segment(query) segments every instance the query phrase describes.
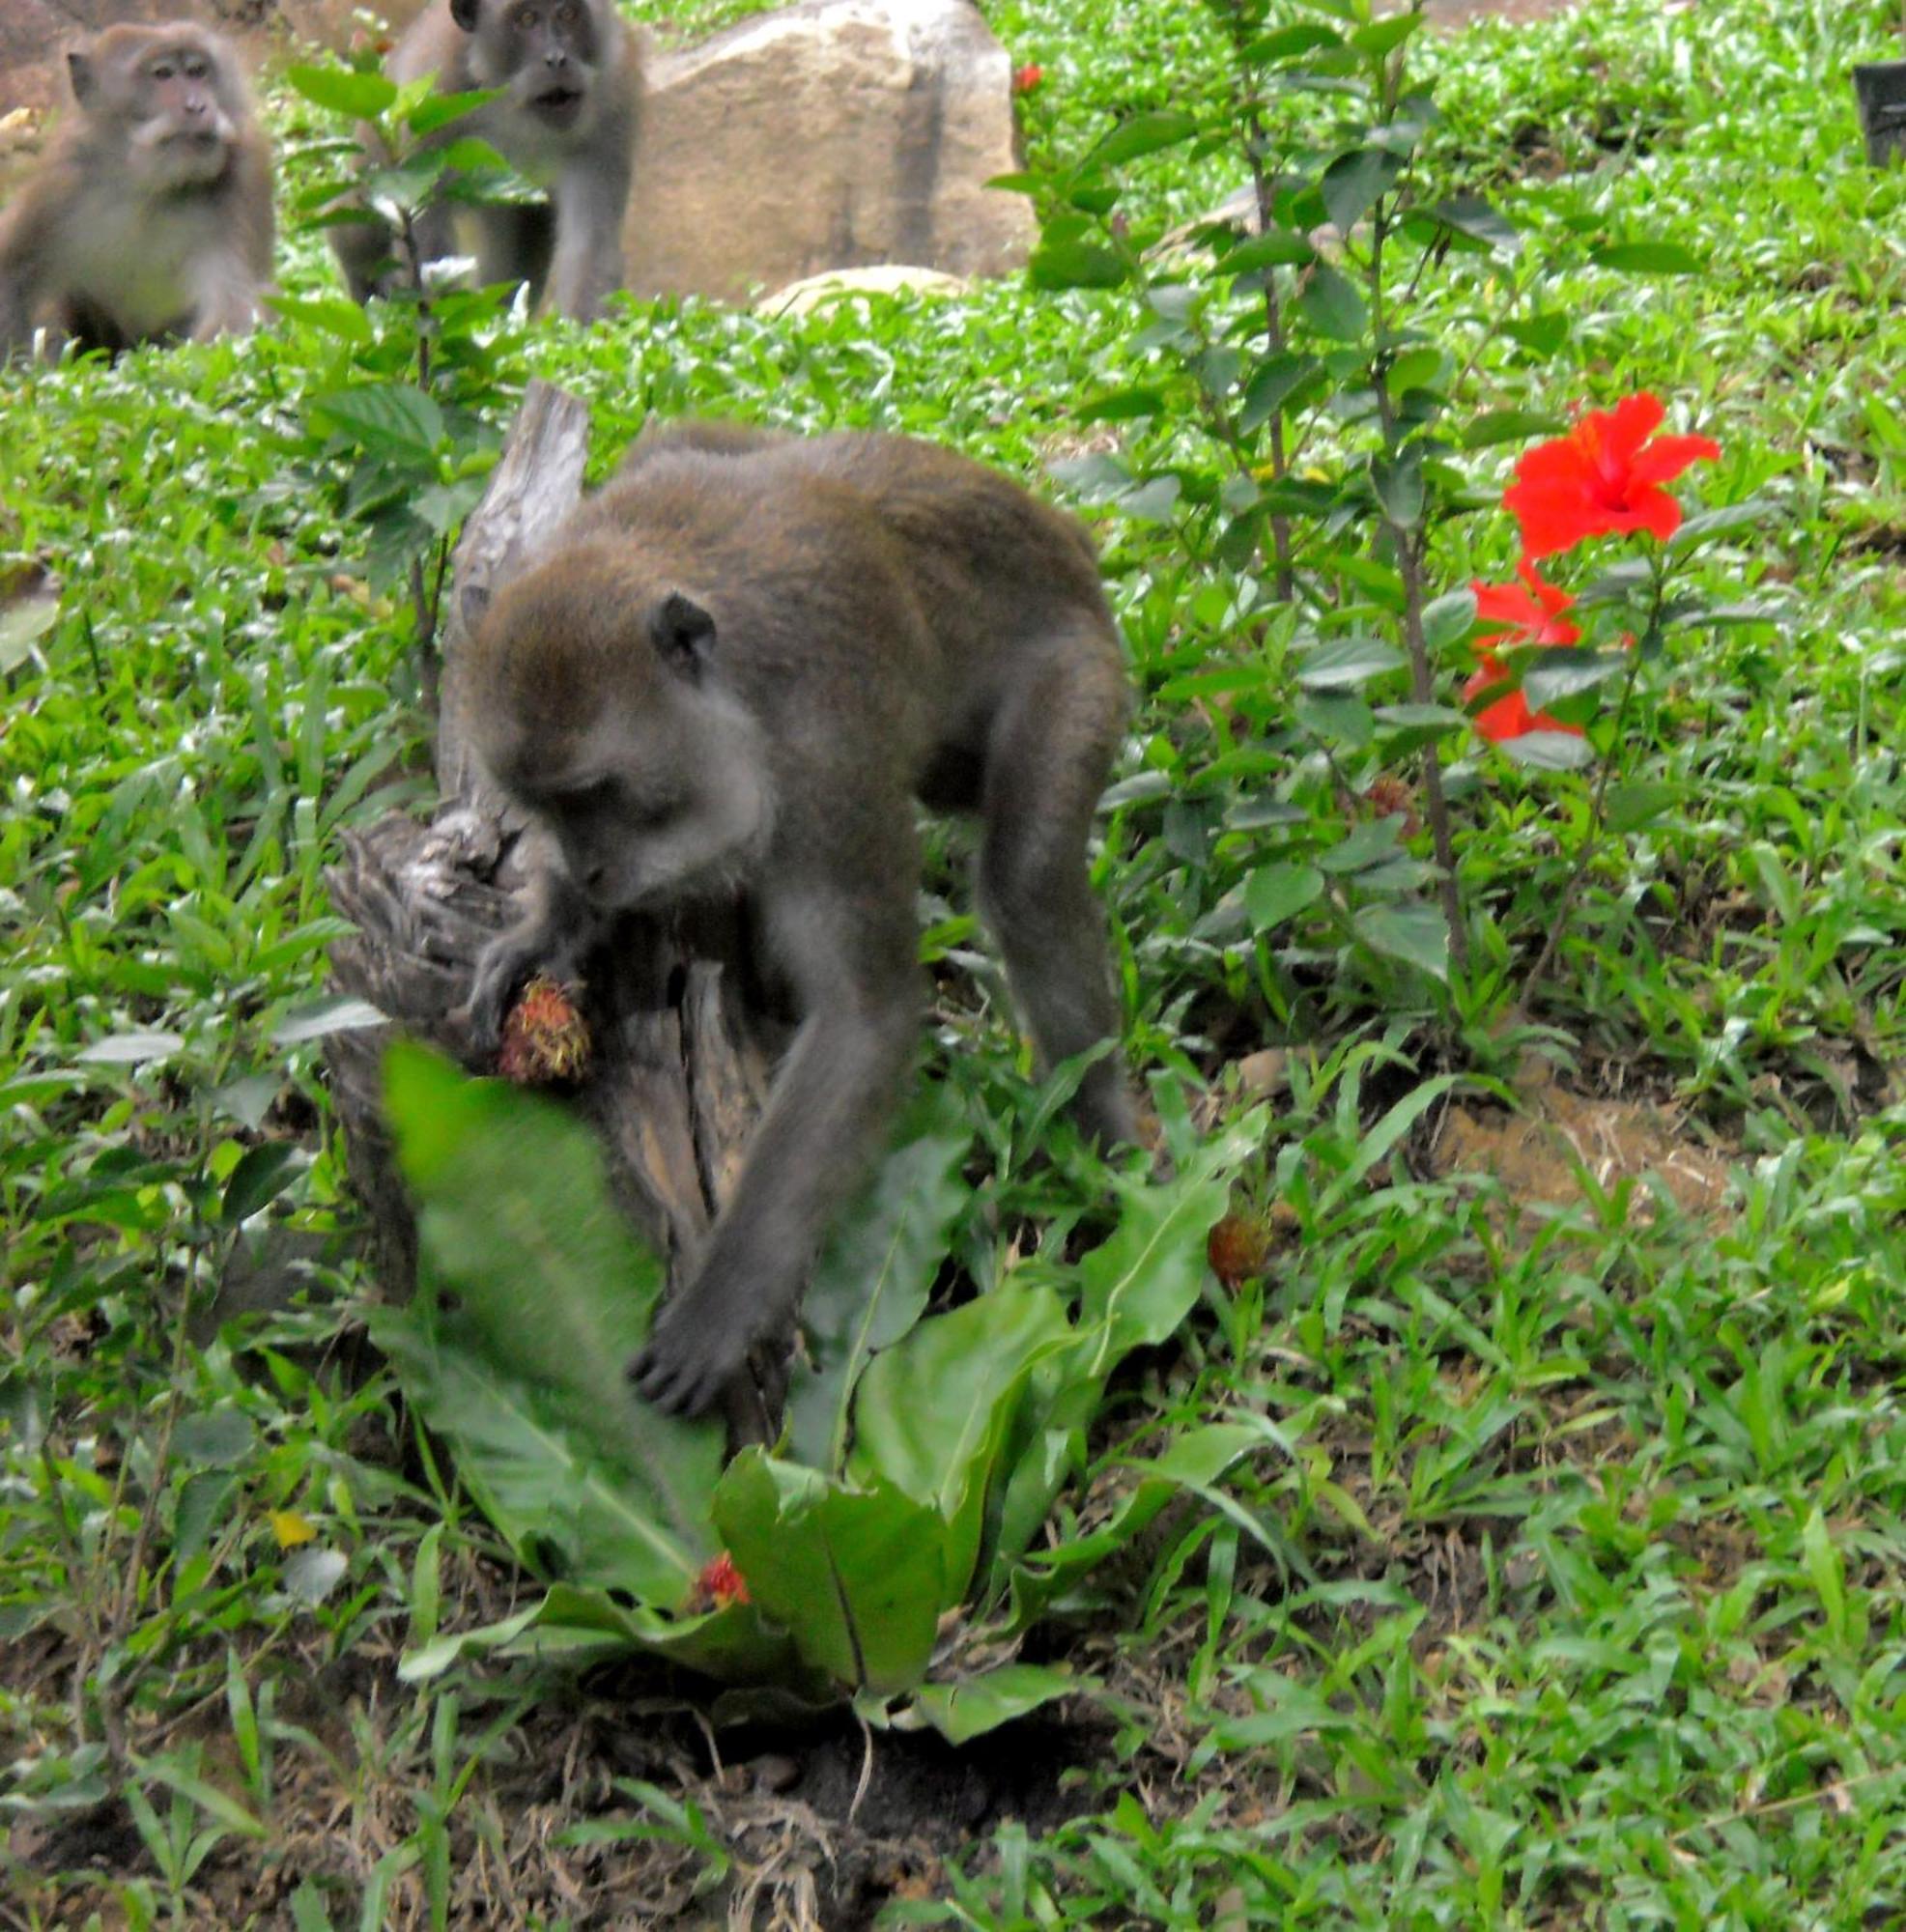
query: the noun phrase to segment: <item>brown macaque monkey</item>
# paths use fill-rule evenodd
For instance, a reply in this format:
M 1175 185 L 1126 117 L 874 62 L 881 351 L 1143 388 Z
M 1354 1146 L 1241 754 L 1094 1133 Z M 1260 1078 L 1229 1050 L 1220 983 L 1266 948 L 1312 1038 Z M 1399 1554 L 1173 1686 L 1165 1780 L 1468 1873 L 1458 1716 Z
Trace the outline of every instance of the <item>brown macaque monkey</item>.
M 1048 1065 L 1116 1038 L 1120 1021 L 1100 911 L 1088 885 L 1088 831 L 1130 706 L 1122 648 L 1084 530 L 1000 475 L 926 442 L 869 433 L 790 439 L 690 423 L 639 440 L 618 475 L 572 515 L 550 554 L 476 613 L 465 666 L 475 748 L 490 773 L 551 837 L 562 867 L 539 879 L 525 916 L 479 959 L 469 1012 L 486 1038 L 526 972 L 553 959 L 570 968 L 618 912 L 747 894 L 801 1015 L 733 1192 L 692 1278 L 667 1305 L 631 1374 L 643 1395 L 668 1409 L 698 1413 L 793 1308 L 833 1212 L 866 1168 L 903 1086 L 923 1014 L 916 910 L 920 866 L 913 802 L 981 816 L 981 894 L 1018 1001 Z M 1135 1140 L 1133 1107 L 1114 1053 L 1088 1065 L 1073 1103 L 1081 1124 L 1103 1144 Z
M 640 92 L 639 37 L 620 18 L 612 0 L 433 0 L 384 64 L 389 78 L 405 83 L 434 72 L 442 93 L 501 89 L 500 97 L 443 128 L 433 145 L 473 135 L 486 141 L 548 197 L 534 203 L 453 208 L 440 200 L 414 225 L 420 263 L 474 251 L 479 282 L 526 282 L 531 298 L 576 320 L 589 321 L 623 281 L 621 232 L 628 200 Z M 393 239 L 383 219 L 366 210 L 361 218 L 332 228 L 333 245 L 355 299 L 389 291 Z M 459 249 L 456 230 L 466 222 L 472 232 L 473 250 Z
M 0 357 L 28 344 L 37 326 L 87 347 L 116 351 L 140 341 L 178 334 L 200 340 L 255 327 L 270 276 L 273 239 L 272 172 L 269 144 L 256 125 L 239 61 L 225 41 L 193 22 L 177 21 L 151 26 L 113 25 L 67 59 L 74 105 L 42 164 L 0 217 Z

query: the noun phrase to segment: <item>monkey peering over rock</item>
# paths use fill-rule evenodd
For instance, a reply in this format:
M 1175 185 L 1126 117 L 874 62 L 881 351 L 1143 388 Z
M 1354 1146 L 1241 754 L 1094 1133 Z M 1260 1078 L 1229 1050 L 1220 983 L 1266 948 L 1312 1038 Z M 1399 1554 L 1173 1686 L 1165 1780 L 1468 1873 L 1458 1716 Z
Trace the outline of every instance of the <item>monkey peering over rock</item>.
M 494 1040 L 511 994 L 533 968 L 566 979 L 617 914 L 745 893 L 802 1018 L 697 1271 L 668 1304 L 632 1374 L 642 1394 L 668 1409 L 700 1412 L 793 1308 L 830 1218 L 878 1146 L 916 1045 L 922 1006 L 915 908 L 920 867 L 913 802 L 981 818 L 981 899 L 1042 1058 L 1049 1065 L 1117 1037 L 1119 1018 L 1101 916 L 1088 885 L 1088 831 L 1129 709 L 1123 651 L 1084 530 L 1001 475 L 925 441 L 866 433 L 789 440 L 732 425 L 686 423 L 643 436 L 611 482 L 572 515 L 546 554 L 477 614 L 463 663 L 473 746 L 487 771 L 549 835 L 523 916 L 479 959 L 469 1009 L 478 1036 Z M 1088 1065 L 1072 1105 L 1083 1127 L 1104 1145 L 1135 1139 L 1133 1106 L 1115 1055 Z

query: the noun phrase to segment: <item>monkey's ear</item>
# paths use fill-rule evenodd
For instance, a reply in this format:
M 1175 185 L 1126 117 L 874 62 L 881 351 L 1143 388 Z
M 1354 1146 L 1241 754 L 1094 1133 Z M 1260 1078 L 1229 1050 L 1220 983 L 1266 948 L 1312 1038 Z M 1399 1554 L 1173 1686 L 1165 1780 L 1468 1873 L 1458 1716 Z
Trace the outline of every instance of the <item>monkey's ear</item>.
M 466 632 L 473 634 L 480 626 L 492 601 L 492 591 L 488 584 L 471 583 L 463 590 L 460 601 L 461 615 Z
M 90 57 L 85 52 L 68 52 L 67 61 L 71 85 L 75 101 L 84 104 L 95 91 L 95 76 Z
M 455 24 L 466 33 L 473 34 L 476 30 L 479 15 L 481 0 L 450 0 L 450 13 Z
M 715 621 L 708 611 L 679 592 L 669 592 L 655 609 L 650 617 L 650 636 L 658 653 L 672 668 L 697 677 L 712 657 L 716 637 Z

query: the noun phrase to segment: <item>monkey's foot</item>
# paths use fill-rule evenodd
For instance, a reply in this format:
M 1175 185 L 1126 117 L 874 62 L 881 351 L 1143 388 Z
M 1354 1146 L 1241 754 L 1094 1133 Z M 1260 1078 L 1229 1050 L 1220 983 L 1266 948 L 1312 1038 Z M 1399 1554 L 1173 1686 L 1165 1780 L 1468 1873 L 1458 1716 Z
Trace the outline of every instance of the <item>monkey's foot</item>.
M 749 1336 L 739 1323 L 723 1321 L 716 1311 L 678 1302 L 656 1322 L 647 1345 L 630 1365 L 627 1374 L 640 1395 L 663 1411 L 692 1417 L 705 1413 L 741 1367 L 746 1357 Z

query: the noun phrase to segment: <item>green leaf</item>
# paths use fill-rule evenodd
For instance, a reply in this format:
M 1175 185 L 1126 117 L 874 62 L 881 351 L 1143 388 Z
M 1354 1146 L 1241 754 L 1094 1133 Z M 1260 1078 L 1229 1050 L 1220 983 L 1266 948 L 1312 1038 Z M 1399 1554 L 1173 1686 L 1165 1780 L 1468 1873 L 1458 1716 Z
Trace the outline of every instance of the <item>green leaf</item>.
M 1652 822 L 1682 802 L 1688 794 L 1688 788 L 1680 783 L 1659 781 L 1638 781 L 1610 786 L 1605 804 L 1605 820 L 1609 831 L 1618 835 L 1634 832 Z
M 1521 236 L 1513 224 L 1497 210 L 1480 196 L 1465 194 L 1449 197 L 1428 211 L 1433 219 L 1456 233 L 1506 254 L 1513 254 L 1521 249 Z
M 1013 1566 L 1011 1626 L 1022 1629 L 1068 1583 L 1139 1539 L 1169 1500 L 1182 1490 L 1204 1492 L 1249 1452 L 1280 1442 L 1275 1424 L 1261 1416 L 1250 1423 L 1214 1423 L 1194 1428 L 1177 1436 L 1156 1460 L 1116 1458 L 1112 1465 L 1136 1474 L 1138 1484 L 1126 1492 L 1109 1518 L 1090 1531 L 1029 1553 Z
M 1706 265 L 1686 247 L 1667 242 L 1607 243 L 1591 251 L 1590 260 L 1595 267 L 1622 273 L 1670 275 L 1700 273 Z
M 1633 664 L 1632 654 L 1625 650 L 1592 651 L 1578 647 L 1545 649 L 1524 668 L 1521 687 L 1532 711 L 1542 711 L 1567 698 L 1627 674 Z
M 1076 288 L 1113 288 L 1123 285 L 1128 277 L 1127 264 L 1119 253 L 1102 245 L 1080 240 L 1044 242 L 1035 250 L 1028 264 L 1028 276 L 1034 287 L 1050 290 Z
M 585 1126 L 551 1104 L 494 1082 L 469 1079 L 425 1050 L 401 1042 L 385 1058 L 385 1098 L 401 1172 L 419 1204 L 418 1239 L 425 1285 L 406 1322 L 393 1312 L 377 1325 L 380 1346 L 398 1352 L 405 1388 L 458 1448 L 460 1467 L 518 1547 L 534 1545 L 551 1521 L 567 1525 L 569 1574 L 628 1588 L 642 1601 L 673 1605 L 710 1548 L 706 1504 L 723 1454 L 720 1425 L 669 1417 L 633 1395 L 622 1371 L 643 1341 L 664 1282 L 664 1264 L 635 1240 L 612 1205 L 598 1148 Z M 457 1295 L 457 1315 L 429 1320 L 431 1293 L 445 1287 Z
M 25 661 L 35 643 L 56 625 L 61 609 L 56 596 L 32 595 L 19 598 L 0 610 L 0 676 L 4 676 Z
M 1562 418 L 1549 412 L 1509 409 L 1488 412 L 1478 415 L 1462 432 L 1460 440 L 1464 449 L 1472 449 L 1560 435 L 1567 428 Z
M 1320 262 L 1305 273 L 1294 306 L 1315 332 L 1333 340 L 1354 342 L 1362 339 L 1368 326 L 1368 312 L 1361 294 L 1346 275 L 1329 264 Z
M 993 1486 L 994 1464 L 1033 1366 L 1073 1337 L 1062 1304 L 1049 1286 L 1006 1283 L 950 1313 L 923 1321 L 897 1345 L 875 1358 L 862 1381 L 855 1409 L 856 1440 L 851 1472 L 857 1482 L 891 1482 L 912 1497 L 934 1508 L 947 1526 L 945 1593 L 955 1602 L 968 1586 L 979 1554 L 984 1504 Z
M 1321 869 L 1332 875 L 1346 876 L 1393 860 L 1399 852 L 1402 834 L 1402 814 L 1392 813 L 1381 817 L 1358 820 L 1339 842 L 1322 854 L 1318 862 Z
M 1349 235 L 1381 195 L 1389 190 L 1400 175 L 1404 164 L 1400 157 L 1380 148 L 1364 147 L 1338 156 L 1325 170 L 1319 186 L 1331 220 L 1341 234 Z
M 302 323 L 335 338 L 356 346 L 367 346 L 373 339 L 372 326 L 365 310 L 357 303 L 344 297 L 319 297 L 302 298 L 275 296 L 270 298 L 270 304 L 276 313 L 289 320 Z
M 1351 920 L 1356 938 L 1375 952 L 1413 966 L 1445 982 L 1448 975 L 1449 931 L 1441 912 L 1432 905 L 1381 903 L 1360 907 Z
M 1585 739 L 1571 733 L 1549 730 L 1535 730 L 1502 742 L 1497 747 L 1512 762 L 1533 769 L 1559 771 L 1580 770 L 1593 761 L 1594 752 Z
M 971 1138 L 949 1090 L 937 1089 L 913 1113 L 857 1207 L 839 1221 L 805 1293 L 800 1320 L 809 1346 L 790 1373 L 785 1420 L 796 1458 L 832 1473 L 844 1466 L 853 1389 L 874 1352 L 895 1343 L 918 1322 L 945 1250 L 948 1233 L 967 1194 L 958 1171 Z
M 1316 867 L 1291 862 L 1274 862 L 1257 868 L 1246 882 L 1243 895 L 1245 910 L 1254 933 L 1262 933 L 1279 925 L 1319 900 L 1326 887 L 1323 874 Z
M 74 1056 L 80 1062 L 115 1065 L 138 1065 L 168 1057 L 181 1049 L 185 1043 L 181 1035 L 163 1030 L 125 1032 L 92 1043 Z
M 327 1037 L 336 1033 L 387 1024 L 387 1016 L 364 1000 L 352 995 L 330 995 L 290 1010 L 274 1028 L 270 1037 L 274 1045 L 290 1045 Z
M 1276 29 L 1250 43 L 1244 51 L 1244 59 L 1250 66 L 1271 66 L 1300 58 L 1305 54 L 1325 49 L 1342 50 L 1347 43 L 1334 30 L 1316 23 L 1302 23 Z
M 1374 61 L 1382 60 L 1408 40 L 1422 23 L 1423 15 L 1416 11 L 1404 11 L 1375 21 L 1356 30 L 1350 38 L 1350 43 L 1357 52 Z
M 1181 144 L 1198 134 L 1199 123 L 1193 116 L 1181 110 L 1157 109 L 1137 113 L 1118 126 L 1089 152 L 1074 171 L 1075 179 L 1089 179 L 1141 157 Z
M 1763 499 L 1751 499 L 1697 513 L 1685 520 L 1667 546 L 1670 556 L 1679 558 L 1723 536 L 1769 522 L 1775 516 L 1777 506 Z
M 367 384 L 322 393 L 311 398 L 308 409 L 319 422 L 353 435 L 371 454 L 402 462 L 419 463 L 430 460 L 448 435 L 441 412 L 435 399 L 412 384 L 393 383 Z
M 1067 1666 L 1013 1663 L 955 1682 L 922 1686 L 898 1722 L 906 1728 L 932 1727 L 955 1747 L 1063 1696 L 1095 1687 L 1095 1680 L 1078 1678 Z
M 1373 636 L 1354 636 L 1329 641 L 1306 652 L 1298 662 L 1295 680 L 1306 691 L 1339 690 L 1358 686 L 1377 676 L 1395 670 L 1407 662 L 1402 651 Z
M 1441 655 L 1465 638 L 1475 623 L 1477 605 L 1474 590 L 1464 588 L 1441 595 L 1425 606 L 1420 617 L 1426 649 L 1432 658 Z
M 199 1469 L 228 1469 L 243 1461 L 250 1454 L 258 1435 L 252 1420 L 235 1408 L 223 1407 L 182 1418 L 174 1433 L 172 1454 L 184 1467 Z
M 1133 386 L 1111 392 L 1080 405 L 1074 412 L 1075 419 L 1082 423 L 1142 419 L 1163 413 L 1167 408 L 1166 398 L 1158 388 L 1147 386 Z
M 946 1589 L 946 1528 L 936 1513 L 884 1481 L 869 1489 L 848 1488 L 811 1468 L 771 1459 L 758 1445 L 740 1453 L 721 1479 L 712 1503 L 715 1522 L 762 1614 L 787 1630 L 803 1661 L 845 1688 L 890 1693 L 909 1690 L 923 1678 L 935 1641 L 939 1614 L 958 1597 Z
M 1121 1219 L 1112 1236 L 1078 1263 L 1081 1330 L 1102 1327 L 1103 1340 L 1095 1346 L 1095 1359 L 1107 1369 L 1131 1348 L 1158 1345 L 1170 1337 L 1195 1303 L 1208 1274 L 1204 1238 L 1228 1205 L 1228 1177 L 1255 1146 L 1259 1122 L 1248 1117 L 1207 1145 L 1171 1184 L 1161 1187 L 1122 1178 L 1113 1183 L 1121 1204 Z
M 1317 260 L 1317 249 L 1304 235 L 1289 230 L 1271 227 L 1259 234 L 1247 236 L 1227 251 L 1215 265 L 1218 273 L 1237 276 L 1275 266 L 1301 266 Z
M 308 1154 L 297 1142 L 271 1141 L 251 1148 L 240 1160 L 225 1186 L 219 1216 L 226 1226 L 236 1226 L 270 1203 L 308 1164 Z
M 502 97 L 507 89 L 471 90 L 458 93 L 431 92 L 404 115 L 405 125 L 417 136 L 427 136 L 475 111 L 489 102 Z
M 1385 517 L 1396 529 L 1406 531 L 1412 529 L 1421 522 L 1425 499 L 1425 491 L 1421 452 L 1413 447 L 1406 449 L 1393 459 L 1375 459 L 1371 466 L 1372 484 Z
M 398 99 L 398 86 L 381 72 L 351 70 L 340 66 L 294 66 L 287 71 L 286 79 L 300 97 L 327 110 L 368 120 L 385 112 Z
M 1241 433 L 1249 434 L 1290 404 L 1306 397 L 1326 381 L 1322 363 L 1315 355 L 1288 351 L 1267 355 L 1259 362 L 1246 383 L 1236 424 Z

